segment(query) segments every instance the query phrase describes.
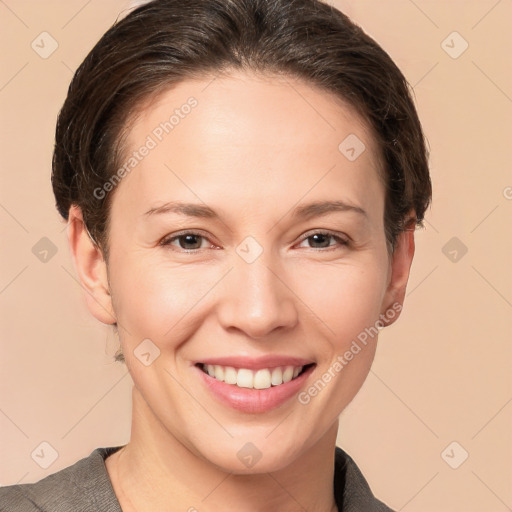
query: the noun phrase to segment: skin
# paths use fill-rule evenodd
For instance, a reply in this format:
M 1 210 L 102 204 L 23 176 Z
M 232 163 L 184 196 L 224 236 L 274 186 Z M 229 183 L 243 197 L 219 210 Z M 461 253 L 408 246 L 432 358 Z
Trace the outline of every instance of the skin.
M 392 256 L 387 251 L 383 220 L 384 187 L 379 175 L 380 156 L 372 135 L 359 116 L 338 98 L 296 80 L 236 72 L 222 78 L 186 81 L 146 103 L 130 127 L 126 141 L 127 155 L 141 146 L 152 131 L 192 95 L 199 103 L 116 187 L 112 201 L 108 266 L 86 232 L 79 207 L 71 206 L 68 230 L 70 248 L 92 315 L 105 324 L 117 322 L 126 363 L 134 382 L 131 441 L 105 463 L 123 511 L 208 511 L 241 510 L 252 512 L 305 510 L 316 511 L 336 510 L 332 489 L 334 453 L 339 416 L 363 384 L 375 355 L 376 336 L 305 406 L 294 397 L 276 409 L 260 414 L 241 413 L 216 401 L 203 384 L 191 364 L 204 358 L 230 355 L 257 356 L 273 353 L 309 358 L 317 365 L 302 390 L 306 390 L 346 352 L 358 334 L 403 300 L 414 251 L 414 230 L 403 231 Z M 172 200 L 206 204 L 220 214 L 221 220 L 188 217 L 176 214 L 144 216 L 144 211 Z M 316 200 L 342 200 L 364 209 L 366 216 L 347 210 L 301 220 L 292 218 L 291 209 Z M 356 134 L 367 148 L 355 161 L 349 161 L 337 148 L 349 134 Z M 134 356 L 135 348 L 147 337 L 160 349 L 160 355 L 147 367 Z M 235 250 L 250 235 L 264 248 L 262 254 L 250 265 Z M 249 441 L 263 454 L 253 468 L 244 467 L 236 453 Z M 200 230 L 203 238 L 174 240 L 170 246 L 158 245 L 165 237 L 186 229 Z M 307 239 L 315 231 L 330 231 L 350 242 L 345 246 L 333 238 Z

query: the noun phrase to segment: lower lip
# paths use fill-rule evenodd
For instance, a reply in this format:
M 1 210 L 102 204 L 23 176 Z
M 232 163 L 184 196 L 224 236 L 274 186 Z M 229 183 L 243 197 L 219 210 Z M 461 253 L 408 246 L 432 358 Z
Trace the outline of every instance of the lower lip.
M 214 396 L 223 404 L 240 411 L 248 413 L 261 413 L 269 411 L 282 405 L 298 393 L 316 366 L 312 365 L 296 378 L 286 383 L 268 388 L 264 389 L 260 389 L 242 388 L 231 384 L 227 384 L 212 377 L 197 366 L 193 368 L 199 373 L 200 377 Z

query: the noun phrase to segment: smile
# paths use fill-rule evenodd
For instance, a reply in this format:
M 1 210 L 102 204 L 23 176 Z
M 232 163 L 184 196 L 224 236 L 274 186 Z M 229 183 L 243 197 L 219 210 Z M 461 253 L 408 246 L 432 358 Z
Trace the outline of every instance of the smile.
M 296 378 L 311 365 L 299 366 L 283 366 L 253 370 L 245 368 L 236 368 L 228 366 L 205 364 L 200 363 L 198 366 L 206 373 L 210 376 L 221 382 L 242 388 L 257 389 L 266 389 L 284 384 L 293 380 Z
M 296 358 L 278 358 L 273 357 L 254 360 L 239 358 L 226 358 L 222 361 L 197 362 L 193 366 L 197 375 L 209 394 L 218 402 L 230 408 L 241 412 L 255 414 L 268 412 L 286 404 L 297 403 L 291 400 L 305 387 L 312 373 L 316 367 L 316 363 Z M 221 362 L 228 363 L 223 365 L 217 363 Z

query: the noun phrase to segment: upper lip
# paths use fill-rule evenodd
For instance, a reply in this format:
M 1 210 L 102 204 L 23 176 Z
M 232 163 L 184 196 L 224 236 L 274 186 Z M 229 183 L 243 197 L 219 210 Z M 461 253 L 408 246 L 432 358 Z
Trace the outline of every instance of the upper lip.
M 271 368 L 285 366 L 295 366 L 293 367 L 305 366 L 315 362 L 310 360 L 296 357 L 281 355 L 268 355 L 260 357 L 246 357 L 234 356 L 207 358 L 196 362 L 195 364 L 217 365 L 257 370 L 260 369 Z

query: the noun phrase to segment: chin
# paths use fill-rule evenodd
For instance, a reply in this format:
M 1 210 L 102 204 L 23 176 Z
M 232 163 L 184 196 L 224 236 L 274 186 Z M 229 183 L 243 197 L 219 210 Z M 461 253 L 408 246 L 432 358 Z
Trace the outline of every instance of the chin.
M 294 457 L 293 450 L 281 445 L 278 450 L 276 445 L 261 449 L 257 447 L 257 442 L 253 443 L 249 441 L 243 443 L 237 442 L 232 446 L 222 451 L 218 451 L 214 453 L 203 452 L 202 456 L 212 464 L 216 466 L 223 471 L 238 475 L 260 474 L 279 471 L 293 463 Z

